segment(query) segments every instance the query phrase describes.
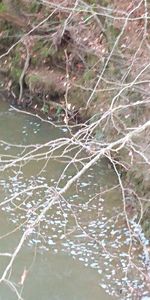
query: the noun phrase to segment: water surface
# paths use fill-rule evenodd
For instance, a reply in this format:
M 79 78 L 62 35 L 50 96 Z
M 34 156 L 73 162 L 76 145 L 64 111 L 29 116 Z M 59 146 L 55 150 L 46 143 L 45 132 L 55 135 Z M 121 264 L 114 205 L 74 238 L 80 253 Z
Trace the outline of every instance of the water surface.
M 129 281 L 136 290 L 138 286 L 142 291 L 145 285 L 135 272 L 133 277 L 131 269 L 127 278 L 126 273 L 129 259 L 128 252 L 130 244 L 130 237 L 123 211 L 120 191 L 115 173 L 106 160 L 102 160 L 92 167 L 68 190 L 64 196 L 49 209 L 38 224 L 24 242 L 22 247 L 14 262 L 11 270 L 8 274 L 8 278 L 18 290 L 23 299 L 30 300 L 36 300 L 40 299 L 47 300 L 67 300 L 71 299 L 75 300 L 120 299 L 134 299 L 129 292 L 128 285 Z M 69 131 L 63 125 L 59 128 L 53 126 L 40 120 L 36 117 L 16 112 L 4 103 L 0 103 L 0 152 L 2 156 L 0 181 L 1 197 L 0 228 L 0 253 L 13 253 L 24 231 L 34 223 L 37 217 L 50 199 L 49 187 L 62 188 L 66 183 L 76 172 L 76 167 L 72 164 L 64 171 L 70 158 L 76 154 L 75 149 L 67 153 L 65 158 L 61 157 L 64 148 L 59 148 L 55 153 L 49 154 L 50 144 L 41 149 L 39 145 L 58 139 L 69 138 Z M 0 287 L 0 298 L 9 300 L 18 299 L 11 287 L 5 282 Z M 0 256 L 0 275 L 2 275 L 11 257 Z M 29 151 L 33 154 L 35 144 L 40 149 L 34 152 L 35 158 L 28 157 L 26 161 L 26 155 Z M 41 159 L 42 152 L 49 153 L 45 158 Z M 136 260 L 142 261 L 142 256 L 139 252 Z M 86 153 L 81 155 L 86 157 Z M 24 156 L 24 160 L 19 159 Z M 9 168 L 5 167 L 10 164 Z

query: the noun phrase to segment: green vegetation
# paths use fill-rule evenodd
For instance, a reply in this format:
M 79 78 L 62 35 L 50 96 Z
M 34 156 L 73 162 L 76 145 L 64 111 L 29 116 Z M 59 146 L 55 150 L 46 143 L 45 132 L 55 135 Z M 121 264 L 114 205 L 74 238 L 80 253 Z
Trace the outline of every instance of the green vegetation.
M 7 8 L 5 4 L 1 2 L 0 5 L 0 11 L 1 13 L 7 10 Z
M 45 103 L 44 103 L 41 109 L 41 111 L 47 114 L 49 111 L 49 105 Z
M 39 9 L 41 5 L 37 0 L 33 0 L 35 1 L 32 1 L 30 6 L 29 7 L 31 13 L 35 13 L 38 12 Z
M 22 72 L 22 68 L 17 67 L 13 66 L 11 68 L 11 75 L 14 81 L 14 82 L 18 82 Z

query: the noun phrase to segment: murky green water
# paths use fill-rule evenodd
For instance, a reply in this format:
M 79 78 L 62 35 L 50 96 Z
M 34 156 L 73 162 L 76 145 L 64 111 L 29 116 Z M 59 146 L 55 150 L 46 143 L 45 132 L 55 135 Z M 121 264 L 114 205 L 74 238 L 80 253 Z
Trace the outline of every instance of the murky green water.
M 102 161 L 92 167 L 66 192 L 65 197 L 58 201 L 48 210 L 39 223 L 25 240 L 6 277 L 8 281 L 2 282 L 0 286 L 0 298 L 9 300 L 18 299 L 13 287 L 15 287 L 24 300 L 60 300 L 68 300 L 129 299 L 141 299 L 132 297 L 127 288 L 128 281 L 132 281 L 135 288 L 143 289 L 144 283 L 129 271 L 130 280 L 126 275 L 128 263 L 128 252 L 130 241 L 130 237 L 122 211 L 121 196 L 115 174 L 106 161 Z M 63 151 L 63 147 L 50 155 L 48 145 L 44 148 L 34 152 L 35 158 L 31 159 L 35 145 L 46 143 L 55 139 L 67 138 L 70 134 L 65 127 L 56 128 L 32 116 L 28 116 L 11 110 L 7 104 L 0 103 L 0 151 L 2 158 L 0 166 L 1 170 L 0 180 L 1 196 L 0 229 L 0 253 L 13 253 L 26 229 L 34 223 L 37 217 L 48 203 L 50 197 L 48 187 L 54 186 L 60 189 L 75 174 L 76 168 L 72 165 L 63 173 L 69 159 L 75 154 L 75 149 L 67 153 L 65 158 L 59 157 Z M 9 263 L 10 257 L 0 256 L 0 277 Z M 49 155 L 42 159 L 40 155 L 44 150 Z M 31 150 L 31 155 L 26 160 L 26 154 Z M 138 253 L 138 260 L 142 260 L 141 253 Z M 29 148 L 24 148 L 27 144 Z M 24 157 L 23 161 L 19 158 Z M 6 168 L 9 163 L 10 167 Z M 15 160 L 15 164 L 11 162 Z

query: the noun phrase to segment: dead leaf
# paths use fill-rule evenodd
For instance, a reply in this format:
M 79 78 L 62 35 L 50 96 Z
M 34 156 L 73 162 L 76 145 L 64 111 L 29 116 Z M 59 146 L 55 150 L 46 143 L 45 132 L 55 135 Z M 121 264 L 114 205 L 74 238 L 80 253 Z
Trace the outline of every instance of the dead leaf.
M 27 276 L 28 271 L 27 270 L 25 267 L 24 270 L 21 276 L 20 283 L 19 281 L 20 285 L 23 285 L 25 280 Z

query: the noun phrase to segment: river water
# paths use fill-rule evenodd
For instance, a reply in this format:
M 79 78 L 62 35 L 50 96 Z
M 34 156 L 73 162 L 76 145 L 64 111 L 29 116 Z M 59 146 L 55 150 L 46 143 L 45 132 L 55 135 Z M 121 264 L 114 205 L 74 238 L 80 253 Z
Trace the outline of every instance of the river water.
M 132 248 L 134 263 L 137 267 L 130 267 L 129 261 L 130 234 L 124 216 L 120 190 L 118 186 L 118 182 L 114 172 L 105 159 L 93 166 L 74 184 L 70 188 L 61 199 L 52 205 L 41 218 L 39 222 L 25 239 L 13 262 L 0 286 L 0 299 L 51 300 L 86 300 L 145 299 L 141 296 L 148 294 L 143 277 L 138 274 L 137 268 L 145 272 L 144 259 L 142 252 L 136 250 L 137 240 Z M 55 127 L 34 116 L 23 114 L 13 110 L 5 103 L 0 103 L 0 138 L 1 170 L 0 181 L 1 195 L 0 228 L 0 276 L 3 276 L 11 259 L 10 253 L 14 253 L 24 233 L 36 220 L 49 201 L 48 187 L 62 188 L 66 183 L 77 172 L 76 167 L 72 164 L 67 168 L 67 158 L 62 155 L 64 148 L 56 150 L 56 153 L 48 152 L 49 146 L 33 152 L 34 147 L 52 141 L 68 137 L 70 133 L 65 126 Z M 76 148 L 68 154 L 68 159 L 75 154 Z M 40 155 L 43 151 L 47 153 L 43 159 Z M 21 157 L 26 158 L 21 161 Z

